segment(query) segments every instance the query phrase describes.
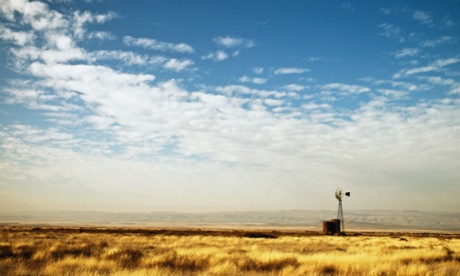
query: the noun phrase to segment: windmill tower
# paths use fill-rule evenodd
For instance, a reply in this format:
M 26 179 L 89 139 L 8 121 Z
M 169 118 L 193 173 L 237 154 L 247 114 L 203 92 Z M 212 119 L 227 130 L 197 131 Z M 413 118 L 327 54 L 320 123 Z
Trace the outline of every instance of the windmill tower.
M 338 230 L 337 232 L 345 231 L 344 222 L 344 218 L 342 204 L 342 200 L 344 195 L 349 197 L 350 196 L 350 192 L 342 192 L 344 191 L 340 188 L 338 188 L 335 192 L 335 196 L 339 202 L 338 207 L 337 220 L 339 221 L 340 225 L 337 225 Z

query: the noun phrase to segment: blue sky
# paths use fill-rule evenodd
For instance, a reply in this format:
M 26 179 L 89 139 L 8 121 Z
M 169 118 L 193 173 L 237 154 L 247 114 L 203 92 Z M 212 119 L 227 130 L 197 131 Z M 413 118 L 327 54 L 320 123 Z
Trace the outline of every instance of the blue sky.
M 451 211 L 460 209 L 457 196 L 460 192 L 460 2 L 456 0 L 441 1 L 152 1 L 123 1 L 48 1 L 0 0 L 0 211 L 34 210 L 177 211 L 212 211 L 302 209 L 335 209 L 334 190 L 339 187 L 352 191 L 352 197 L 343 206 L 354 209 L 401 209 Z

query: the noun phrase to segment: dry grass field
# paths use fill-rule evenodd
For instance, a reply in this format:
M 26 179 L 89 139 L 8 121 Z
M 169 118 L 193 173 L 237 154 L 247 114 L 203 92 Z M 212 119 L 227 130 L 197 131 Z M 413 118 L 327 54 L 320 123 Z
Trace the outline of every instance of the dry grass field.
M 233 230 L 103 228 L 78 228 L 3 226 L 1 230 L 0 243 L 0 275 L 255 275 L 460 275 L 460 235 L 449 234 L 381 233 L 350 233 L 346 236 L 323 236 L 316 232 L 297 231 Z

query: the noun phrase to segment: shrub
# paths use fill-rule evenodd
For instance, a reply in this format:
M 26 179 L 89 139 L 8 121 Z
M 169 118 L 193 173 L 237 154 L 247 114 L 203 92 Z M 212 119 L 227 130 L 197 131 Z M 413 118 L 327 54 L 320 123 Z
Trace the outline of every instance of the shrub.
M 260 238 L 275 239 L 278 237 L 272 234 L 259 232 L 248 232 L 243 235 L 243 236 L 249 238 Z
M 141 260 L 143 256 L 143 254 L 141 251 L 132 249 L 125 249 L 123 250 L 117 251 L 111 254 L 107 257 L 107 259 L 116 261 L 119 265 L 119 266 L 123 268 L 127 268 L 131 269 L 139 266 Z
M 157 265 L 160 267 L 189 272 L 203 271 L 205 269 L 209 267 L 209 258 L 201 258 L 197 256 L 180 255 L 173 251 L 172 253 L 165 255 L 164 259 L 158 262 Z
M 34 254 L 36 250 L 37 249 L 31 246 L 23 245 L 18 247 L 17 248 L 16 256 L 25 259 L 30 259 Z
M 60 259 L 65 257 L 66 256 L 72 256 L 76 257 L 80 256 L 89 257 L 92 255 L 93 246 L 89 244 L 85 244 L 82 246 L 74 246 L 76 245 L 68 246 L 60 245 L 51 251 L 51 257 L 54 259 Z
M 321 272 L 321 274 L 326 275 L 331 275 L 337 273 L 337 268 L 333 265 L 327 265 L 323 266 L 320 270 Z
M 0 246 L 0 259 L 8 258 L 10 257 L 14 257 L 14 254 L 11 245 L 4 245 Z
M 250 258 L 242 260 L 236 264 L 241 270 L 246 271 L 261 271 L 266 272 L 275 271 L 279 271 L 283 269 L 288 266 L 298 267 L 300 265 L 297 259 L 293 257 L 286 257 L 288 258 L 275 259 L 271 259 L 266 261 L 260 260 L 255 260 Z

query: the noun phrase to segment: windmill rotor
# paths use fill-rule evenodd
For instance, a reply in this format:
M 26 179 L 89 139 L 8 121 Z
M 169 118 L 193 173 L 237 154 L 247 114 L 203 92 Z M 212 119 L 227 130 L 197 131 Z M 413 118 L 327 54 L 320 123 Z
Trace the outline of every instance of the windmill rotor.
M 338 188 L 335 192 L 335 196 L 340 202 L 342 199 L 344 194 L 342 189 L 340 188 Z

